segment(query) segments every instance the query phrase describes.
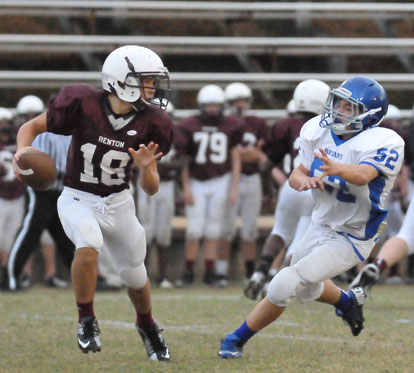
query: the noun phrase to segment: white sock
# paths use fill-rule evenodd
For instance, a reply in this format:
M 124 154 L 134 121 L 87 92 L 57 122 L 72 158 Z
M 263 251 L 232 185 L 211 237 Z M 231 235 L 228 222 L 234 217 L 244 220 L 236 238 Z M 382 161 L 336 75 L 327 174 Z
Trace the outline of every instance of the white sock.
M 228 260 L 227 260 L 220 259 L 216 261 L 216 270 L 217 274 L 226 276 L 228 273 L 228 264 L 229 264 Z

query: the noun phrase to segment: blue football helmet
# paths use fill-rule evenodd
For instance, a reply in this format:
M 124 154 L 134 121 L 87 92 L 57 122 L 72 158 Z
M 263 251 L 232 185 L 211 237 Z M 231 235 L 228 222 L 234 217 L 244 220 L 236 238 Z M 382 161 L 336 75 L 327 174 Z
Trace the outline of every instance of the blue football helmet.
M 339 135 L 360 132 L 371 127 L 378 126 L 386 114 L 388 109 L 388 98 L 385 90 L 379 83 L 372 79 L 365 77 L 355 77 L 349 79 L 344 82 L 337 88 L 331 90 L 327 100 L 321 117 L 320 126 L 325 128 L 331 128 L 336 135 Z M 341 101 L 347 101 L 350 105 L 350 113 L 346 114 L 338 111 Z

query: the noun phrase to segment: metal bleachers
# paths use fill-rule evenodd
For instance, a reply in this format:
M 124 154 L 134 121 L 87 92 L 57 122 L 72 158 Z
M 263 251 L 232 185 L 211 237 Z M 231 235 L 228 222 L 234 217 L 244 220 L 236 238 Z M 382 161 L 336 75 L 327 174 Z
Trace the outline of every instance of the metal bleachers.
M 357 74 L 341 73 L 194 73 L 174 72 L 170 74 L 172 87 L 176 89 L 198 89 L 207 84 L 218 84 L 223 86 L 235 81 L 244 82 L 254 89 L 273 90 L 271 89 L 284 90 L 293 90 L 300 81 L 307 79 L 319 79 L 324 81 L 333 86 Z M 30 87 L 38 89 L 47 88 L 59 88 L 67 84 L 82 82 L 88 83 L 93 85 L 100 86 L 101 76 L 101 72 L 92 72 L 42 71 L 0 71 L 0 88 L 17 88 Z M 414 74 L 385 74 L 373 73 L 371 74 L 363 74 L 380 81 L 385 88 L 391 90 L 412 90 L 414 85 Z
M 97 17 L 150 18 L 197 19 L 208 19 L 212 20 L 225 19 L 294 19 L 300 17 L 315 19 L 329 18 L 334 19 L 371 19 L 375 17 L 385 19 L 401 19 L 413 17 L 414 11 L 414 3 L 372 3 L 308 2 L 218 2 L 196 1 L 136 1 L 74 0 L 0 0 L 0 15 L 9 15 L 49 17 L 53 16 Z
M 121 35 L 117 36 L 109 35 L 52 35 L 16 34 L 0 34 L 0 47 L 1 53 L 42 53 L 46 52 L 63 53 L 84 52 L 85 48 L 90 52 L 109 52 L 119 46 L 129 44 L 141 45 L 153 49 L 162 54 L 177 55 L 187 54 L 210 55 L 227 55 L 236 53 L 240 49 L 249 54 L 275 54 L 281 56 L 306 56 L 361 55 L 414 55 L 414 39 L 408 38 L 339 38 L 317 37 L 241 37 L 157 36 Z
M 195 55 L 210 56 L 234 55 L 246 73 L 219 72 L 171 72 L 172 88 L 178 90 L 196 90 L 209 83 L 224 86 L 233 81 L 240 81 L 259 91 L 267 103 L 272 102 L 271 91 L 275 90 L 282 91 L 293 90 L 300 81 L 312 78 L 323 80 L 333 86 L 356 74 L 334 72 L 324 73 L 263 73 L 257 66 L 252 68 L 251 55 L 345 57 L 350 56 L 379 56 L 384 57 L 397 56 L 408 66 L 413 66 L 412 57 L 414 53 L 414 38 L 389 37 L 383 38 L 304 37 L 166 36 L 126 35 L 75 35 L 74 29 L 63 27 L 65 34 L 0 34 L 0 55 L 5 56 L 19 54 L 37 54 L 41 56 L 78 53 L 89 71 L 22 71 L 0 70 L 0 89 L 17 89 L 56 90 L 67 84 L 82 82 L 100 86 L 100 70 L 101 57 L 95 54 L 106 54 L 120 45 L 133 44 L 146 46 L 165 56 Z M 0 0 L 0 16 L 15 17 L 54 17 L 67 20 L 72 17 L 95 19 L 103 17 L 122 20 L 127 18 L 188 20 L 199 19 L 221 22 L 228 20 L 286 20 L 293 19 L 297 21 L 315 19 L 392 20 L 407 20 L 412 23 L 414 19 L 414 3 L 280 2 L 152 1 L 80 0 Z M 414 91 L 414 70 L 408 73 L 363 73 L 381 82 L 387 90 Z M 336 64 L 331 62 L 332 70 L 336 71 Z

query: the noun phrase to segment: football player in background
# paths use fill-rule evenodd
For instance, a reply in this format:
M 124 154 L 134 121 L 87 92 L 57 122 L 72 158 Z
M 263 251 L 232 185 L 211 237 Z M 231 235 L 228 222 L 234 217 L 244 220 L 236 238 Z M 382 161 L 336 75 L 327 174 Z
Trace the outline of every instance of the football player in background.
M 175 180 L 178 175 L 178 170 L 182 168 L 183 164 L 182 157 L 178 157 L 174 147 L 173 146 L 168 155 L 164 156 L 158 164 L 158 170 L 160 177 L 160 184 L 158 193 L 152 196 L 145 193 L 137 182 L 137 193 L 138 217 L 145 230 L 148 249 L 153 243 L 153 247 L 147 254 L 146 262 L 148 263 L 150 251 L 155 248 L 157 252 L 158 275 L 157 283 L 161 288 L 168 289 L 172 288 L 173 284 L 168 280 L 168 262 L 172 233 L 172 221 L 175 211 Z M 174 106 L 170 101 L 167 106 L 166 111 L 172 119 L 174 111 Z
M 101 351 L 100 332 L 94 310 L 93 302 L 97 278 L 97 263 L 100 248 L 104 246 L 108 249 L 119 274 L 127 286 L 127 291 L 136 312 L 136 326 L 151 360 L 170 360 L 170 352 L 151 313 L 150 285 L 144 263 L 146 248 L 145 232 L 135 215 L 134 201 L 128 190 L 129 172 L 134 161 L 141 172 L 141 186 L 149 194 L 156 194 L 159 186 L 159 176 L 157 170 L 157 160 L 169 151 L 172 141 L 172 122 L 168 115 L 162 111 L 168 100 L 164 97 L 170 90 L 161 88 L 163 82 L 169 83 L 169 74 L 158 55 L 144 47 L 130 45 L 118 48 L 108 55 L 102 69 L 103 91 L 86 84 L 76 84 L 65 87 L 49 101 L 47 112 L 24 124 L 19 131 L 17 139 L 18 150 L 22 151 L 31 144 L 37 135 L 46 131 L 64 135 L 73 135 L 68 157 L 64 191 L 58 201 L 59 216 L 66 233 L 77 247 L 72 267 L 72 279 L 78 311 L 77 344 L 83 353 Z M 157 95 L 160 101 L 155 105 L 154 99 Z M 17 163 L 19 158 L 19 151 L 14 158 Z
M 25 197 L 24 199 L 25 188 L 24 184 L 15 177 L 13 170 L 12 161 L 14 153 L 16 152 L 15 136 L 15 132 L 12 120 L 13 115 L 10 110 L 4 108 L 0 108 L 0 212 L 0 255 L 1 277 L 0 288 L 3 290 L 8 290 L 8 279 L 7 264 L 10 250 L 17 232 L 22 223 L 24 213 Z
M 238 147 L 242 139 L 244 129 L 243 124 L 237 118 L 223 115 L 225 99 L 223 90 L 215 85 L 206 85 L 198 92 L 197 101 L 201 114 L 188 118 L 180 123 L 176 144 L 178 152 L 187 156 L 187 162 L 182 172 L 182 180 L 186 210 L 187 223 L 185 249 L 185 264 L 183 274 L 176 284 L 180 287 L 192 284 L 194 280 L 194 269 L 199 247 L 199 241 L 204 238 L 205 271 L 203 281 L 209 285 L 216 285 L 215 265 L 218 240 L 220 236 L 225 209 L 236 203 L 241 165 Z
M 354 266 L 368 257 L 380 233 L 382 224 L 387 215 L 384 202 L 401 167 L 404 155 L 404 141 L 396 132 L 378 126 L 388 109 L 388 97 L 382 86 L 372 79 L 364 77 L 349 78 L 330 93 L 322 115 L 311 119 L 301 128 L 299 153 L 301 162 L 293 171 L 289 179 L 290 186 L 299 191 L 311 190 L 315 200 L 315 208 L 312 214 L 312 222 L 302 239 L 294 250 L 291 265 L 278 272 L 270 283 L 267 296 L 255 307 L 246 320 L 236 331 L 226 336 L 221 343 L 219 355 L 224 358 L 241 357 L 243 345 L 256 333 L 280 317 L 293 297 L 301 301 L 315 300 L 332 305 L 336 308 L 336 314 L 348 324 L 354 337 L 363 330 L 363 310 L 366 294 L 362 288 L 356 288 L 346 292 L 335 285 L 330 279 Z
M 73 246 L 63 230 L 57 214 L 57 200 L 63 188 L 63 178 L 65 173 L 67 153 L 71 139 L 50 134 L 38 137 L 34 146 L 48 154 L 56 164 L 59 172 L 58 180 L 49 191 L 38 192 L 28 187 L 26 194 L 28 208 L 24 217 L 25 227 L 21 230 L 13 243 L 8 264 L 9 282 L 10 290 L 29 287 L 31 282 L 32 267 L 34 257 L 33 253 L 40 243 L 44 266 L 44 284 L 50 287 L 65 288 L 70 285 L 56 274 L 56 247 L 61 254 L 64 263 L 69 269 L 73 258 Z M 32 95 L 28 95 L 21 98 L 17 104 L 15 120 L 18 128 L 24 123 L 36 117 L 45 111 L 45 105 L 39 97 Z M 52 240 L 46 238 L 49 233 L 53 235 Z
M 289 245 L 289 256 L 292 252 L 297 242 L 303 235 L 310 223 L 314 202 L 310 191 L 299 192 L 293 188 L 285 181 L 280 192 L 275 212 L 274 227 L 265 242 L 256 272 L 252 275 L 244 290 L 244 294 L 253 301 L 266 286 L 266 282 L 270 281 L 276 271 L 270 275 L 269 270 L 282 263 Z M 313 117 L 321 114 L 329 92 L 329 85 L 319 80 L 311 79 L 300 82 L 294 91 L 293 98 L 296 114 L 275 123 L 271 129 L 263 148 L 269 159 L 276 166 L 284 162 L 283 172 L 287 175 L 300 163 L 299 154 L 299 137 L 302 126 Z
M 245 126 L 242 143 L 239 147 L 242 165 L 238 189 L 237 203 L 227 207 L 223 218 L 221 238 L 219 245 L 217 265 L 218 286 L 225 287 L 228 283 L 228 268 L 232 241 L 236 233 L 236 218 L 240 213 L 242 225 L 240 230 L 241 246 L 244 258 L 245 270 L 245 276 L 248 280 L 253 273 L 256 256 L 257 220 L 260 213 L 262 200 L 262 184 L 260 172 L 260 167 L 266 162 L 266 157 L 261 149 L 267 135 L 267 126 L 264 120 L 246 113 L 250 108 L 252 100 L 252 93 L 249 87 L 243 83 L 233 82 L 226 87 L 224 93 L 229 115 L 233 115 L 243 121 Z

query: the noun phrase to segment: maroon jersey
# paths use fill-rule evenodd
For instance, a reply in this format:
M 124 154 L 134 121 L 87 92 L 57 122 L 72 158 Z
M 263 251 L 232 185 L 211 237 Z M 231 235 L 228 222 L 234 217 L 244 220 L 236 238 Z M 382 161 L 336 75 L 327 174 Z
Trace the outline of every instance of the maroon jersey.
M 158 171 L 161 181 L 165 182 L 170 181 L 176 178 L 178 174 L 179 168 L 176 161 L 177 159 L 177 153 L 173 144 L 168 155 L 163 157 L 158 164 Z M 176 134 L 178 130 L 176 125 L 173 129 L 174 137 L 174 143 L 177 136 Z
M 141 111 L 137 112 L 132 120 L 125 126 L 116 131 L 109 121 L 105 107 L 106 93 L 86 84 L 78 84 L 65 87 L 48 103 L 47 124 L 48 131 L 58 134 L 67 135 L 72 135 L 72 141 L 69 149 L 67 165 L 67 171 L 64 182 L 66 186 L 101 196 L 119 192 L 129 187 L 130 171 L 132 160 L 128 152 L 128 148 L 138 149 L 140 144 L 148 145 L 151 141 L 159 145 L 159 151 L 166 155 L 169 151 L 172 141 L 172 121 L 166 113 L 150 105 L 146 105 Z
M 265 140 L 267 135 L 268 129 L 265 121 L 264 120 L 254 116 L 248 116 L 244 118 L 245 130 L 242 140 L 242 145 L 256 147 L 258 140 Z M 257 162 L 242 162 L 242 174 L 251 175 L 259 172 L 259 166 Z
M 0 164 L 5 171 L 3 176 L 0 176 L 0 198 L 11 200 L 21 197 L 24 193 L 25 189 L 25 185 L 16 178 L 13 170 L 12 161 L 14 155 L 16 151 L 16 145 L 4 145 L 0 144 Z
M 200 116 L 194 116 L 185 120 L 179 124 L 179 133 L 176 143 L 177 151 L 191 157 L 190 166 L 190 173 L 191 177 L 202 181 L 221 176 L 231 171 L 231 149 L 241 143 L 244 130 L 244 126 L 242 122 L 236 118 L 228 116 L 221 117 L 215 120 L 208 119 Z
M 275 123 L 270 130 L 266 141 L 263 147 L 263 151 L 267 154 L 268 158 L 276 165 L 280 164 L 284 160 L 286 155 L 287 164 L 283 167 L 285 172 L 288 174 L 298 165 L 297 163 L 299 159 L 298 155 L 299 147 L 299 141 L 300 131 L 303 125 L 308 119 L 301 116 L 295 116 L 297 117 L 288 118 Z

